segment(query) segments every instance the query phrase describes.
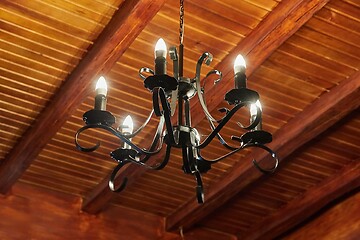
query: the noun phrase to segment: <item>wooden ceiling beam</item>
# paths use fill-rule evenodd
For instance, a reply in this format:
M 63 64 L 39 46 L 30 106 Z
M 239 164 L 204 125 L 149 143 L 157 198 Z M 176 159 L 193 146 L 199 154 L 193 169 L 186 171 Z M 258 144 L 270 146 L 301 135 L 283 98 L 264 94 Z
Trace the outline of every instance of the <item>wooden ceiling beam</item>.
M 304 144 L 317 136 L 351 112 L 359 107 L 360 103 L 358 99 L 360 92 L 360 72 L 356 72 L 351 78 L 343 80 L 340 84 L 332 89 L 328 93 L 324 94 L 311 105 L 306 108 L 294 118 L 292 119 L 274 134 L 273 142 L 269 144 L 269 147 L 276 151 L 281 161 L 285 161 L 288 156 Z M 267 154 L 263 151 L 258 151 L 253 148 L 253 155 L 245 158 L 231 169 L 227 175 L 223 178 L 209 187 L 205 193 L 205 204 L 199 205 L 195 198 L 190 201 L 177 211 L 167 217 L 166 225 L 166 229 L 171 230 L 181 227 L 186 228 L 190 227 L 195 223 L 204 218 L 244 188 L 258 179 L 263 175 L 250 164 L 253 157 L 259 162 L 267 159 Z
M 223 72 L 223 77 L 222 81 L 215 85 L 209 84 L 206 89 L 207 103 L 207 107 L 210 112 L 217 108 L 220 103 L 225 100 L 221 96 L 225 96 L 226 92 L 234 87 L 234 76 L 233 67 L 235 59 L 238 54 L 241 54 L 245 57 L 247 66 L 246 73 L 248 77 L 279 47 L 301 27 L 319 10 L 330 0 L 298 0 L 294 1 L 290 0 L 285 1 L 281 1 L 275 9 L 244 39 L 214 68 Z M 204 114 L 196 114 L 191 121 L 195 124 L 199 123 L 204 118 Z M 200 102 L 196 102 L 192 107 L 193 112 L 203 112 Z
M 224 96 L 227 90 L 233 88 L 232 83 L 230 79 L 233 75 L 233 63 L 238 53 L 244 54 L 247 58 L 249 67 L 247 70 L 248 76 L 272 53 L 288 38 L 302 26 L 313 14 L 324 6 L 330 0 L 319 0 L 315 1 L 307 0 L 284 0 L 244 39 L 240 43 L 225 59 L 216 66 L 216 68 L 223 71 L 224 77 L 223 81 L 219 84 L 207 89 L 207 96 L 215 96 L 211 99 L 208 99 L 208 108 L 210 111 L 216 108 L 223 100 L 220 96 Z M 113 193 L 108 188 L 108 177 L 106 177 L 99 185 L 84 198 L 82 210 L 90 213 L 95 214 L 101 211 L 111 199 Z M 147 170 L 136 165 L 128 165 L 117 175 L 116 180 L 120 181 L 126 177 L 129 185 L 142 175 Z M 205 117 L 201 114 L 196 114 L 191 117 L 193 125 L 197 124 Z M 193 112 L 202 112 L 201 106 L 198 101 L 192 107 Z
M 164 234 L 164 221 L 163 217 L 150 214 L 119 206 L 112 206 L 98 216 L 95 216 L 79 212 L 81 201 L 80 197 L 49 190 L 21 182 L 18 182 L 12 187 L 11 194 L 5 197 L 0 197 L 0 202 L 1 206 L 0 211 L 1 217 L 7 221 L 0 221 L 0 238 L 5 239 L 29 239 L 30 237 L 34 239 L 130 239 L 134 240 L 153 239 L 157 239 Z M 53 222 L 48 220 L 53 218 Z M 19 229 L 19 225 L 24 226 Z M 141 225 L 141 231 L 138 230 Z
M 317 186 L 310 189 L 301 196 L 290 202 L 283 208 L 266 218 L 257 225 L 253 227 L 248 231 L 243 234 L 243 236 L 239 236 L 239 239 L 274 239 L 281 234 L 287 231 L 308 218 L 332 201 L 355 189 L 360 187 L 360 159 L 357 159 L 347 165 L 335 175 L 325 180 Z
M 133 1 L 125 1 L 115 13 L 110 21 L 91 48 L 54 96 L 35 121 L 7 156 L 0 167 L 0 193 L 6 194 L 11 187 L 36 158 L 40 152 L 47 143 L 56 133 L 81 103 L 89 94 L 92 90 L 94 80 L 101 74 L 107 73 L 125 51 L 164 4 L 165 0 L 135 0 Z

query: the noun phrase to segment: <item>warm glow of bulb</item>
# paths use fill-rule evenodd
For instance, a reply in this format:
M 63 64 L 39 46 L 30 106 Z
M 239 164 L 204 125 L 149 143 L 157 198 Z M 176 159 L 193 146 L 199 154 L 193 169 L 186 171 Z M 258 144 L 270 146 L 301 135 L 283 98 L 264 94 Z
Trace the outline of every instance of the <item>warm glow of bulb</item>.
M 155 46 L 155 57 L 166 57 L 167 53 L 167 48 L 165 42 L 161 37 L 157 42 Z
M 257 107 L 261 108 L 259 109 L 262 110 L 261 104 L 259 100 L 257 100 L 255 104 L 251 104 L 250 109 L 250 115 L 253 116 L 257 115 Z
M 244 71 L 246 67 L 246 63 L 245 60 L 241 54 L 239 54 L 236 58 L 234 64 L 234 70 L 235 74 L 241 71 Z
M 107 92 L 107 86 L 105 78 L 102 75 L 98 80 L 96 84 L 96 93 L 98 94 L 102 94 L 106 96 Z
M 122 129 L 122 133 L 132 134 L 133 132 L 133 121 L 130 115 L 128 115 L 125 119 L 123 123 Z

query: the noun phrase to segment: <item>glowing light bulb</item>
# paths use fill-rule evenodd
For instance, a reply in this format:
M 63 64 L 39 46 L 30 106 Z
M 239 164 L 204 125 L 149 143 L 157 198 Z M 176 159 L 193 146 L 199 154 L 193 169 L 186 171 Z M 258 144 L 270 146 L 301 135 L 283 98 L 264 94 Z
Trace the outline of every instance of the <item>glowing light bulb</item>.
M 98 80 L 96 84 L 96 95 L 102 94 L 102 95 L 106 96 L 107 94 L 107 86 L 105 78 L 102 75 Z
M 133 121 L 130 115 L 128 115 L 125 119 L 121 128 L 122 135 L 123 134 L 132 134 L 133 130 Z M 131 146 L 125 142 L 124 141 L 123 148 L 126 149 L 131 149 Z M 129 139 L 130 141 L 132 140 L 130 139 Z
M 122 133 L 132 134 L 133 130 L 133 121 L 130 115 L 128 115 L 125 119 L 123 123 L 122 129 Z
M 235 74 L 242 71 L 245 71 L 246 65 L 246 64 L 245 60 L 241 54 L 239 54 L 236 58 L 234 64 L 234 72 Z
M 251 104 L 250 109 L 250 115 L 252 116 L 256 116 L 257 114 L 257 107 L 261 108 L 259 109 L 262 110 L 261 104 L 259 100 L 257 100 L 255 104 Z
M 161 37 L 157 42 L 155 46 L 155 55 L 156 59 L 158 57 L 162 57 L 166 58 L 167 52 L 167 48 L 165 42 Z

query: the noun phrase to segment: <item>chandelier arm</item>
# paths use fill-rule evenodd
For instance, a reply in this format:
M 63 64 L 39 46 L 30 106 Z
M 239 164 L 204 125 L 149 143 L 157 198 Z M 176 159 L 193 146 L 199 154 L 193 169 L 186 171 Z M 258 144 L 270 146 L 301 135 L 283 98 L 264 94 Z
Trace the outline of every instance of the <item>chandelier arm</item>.
M 157 129 L 152 142 L 150 148 L 149 147 L 150 154 L 145 154 L 145 156 L 143 159 L 139 160 L 144 163 L 153 155 L 154 155 L 160 152 L 162 148 L 163 144 L 163 139 L 161 136 L 164 124 L 164 118 L 163 115 L 160 119 Z M 159 146 L 157 149 L 156 146 L 159 145 Z
M 89 147 L 89 148 L 81 146 L 81 145 L 78 140 L 80 134 L 87 129 L 93 127 L 90 125 L 85 125 L 76 132 L 75 137 L 75 144 L 77 149 L 83 152 L 90 152 L 94 151 L 99 148 L 100 144 L 100 141 L 97 142 L 93 147 Z
M 131 134 L 127 134 L 124 136 L 128 136 L 126 137 L 131 138 L 135 136 L 144 129 L 147 124 L 148 124 L 150 120 L 152 115 L 153 115 L 154 111 L 153 108 L 152 110 L 143 124 Z
M 178 95 L 178 86 L 176 89 L 172 91 L 171 96 L 170 108 L 171 112 L 171 116 L 174 116 L 176 110 L 176 106 Z
M 169 52 L 170 57 L 173 62 L 173 75 L 176 80 L 179 81 L 179 59 L 176 47 L 175 46 L 171 46 L 173 47 L 170 47 Z M 172 91 L 171 98 L 171 102 L 170 106 L 171 112 L 171 116 L 173 116 L 175 112 L 178 95 L 178 85 L 176 89 Z
M 118 172 L 125 164 L 130 163 L 135 163 L 139 164 L 139 162 L 134 158 L 130 155 L 128 155 L 125 159 L 121 159 L 119 160 L 115 158 L 119 163 L 114 169 L 112 172 L 110 176 L 109 183 L 109 188 L 114 192 L 121 192 L 126 186 L 128 180 L 125 176 L 122 183 L 119 187 L 115 187 L 115 179 Z M 139 165 L 146 165 L 145 163 L 152 155 L 159 152 L 161 150 L 162 146 L 162 141 L 161 134 L 163 127 L 164 123 L 164 119 L 162 116 L 158 125 L 157 130 L 151 145 L 150 150 L 150 151 L 155 151 L 151 152 L 154 154 L 147 154 L 145 156 L 142 160 L 140 160 L 142 164 Z M 167 146 L 166 154 L 164 159 L 161 163 L 156 166 L 148 167 L 149 168 L 159 170 L 166 166 L 168 162 L 170 155 L 170 150 L 171 146 Z M 155 149 L 159 140 L 160 140 L 160 146 L 157 150 L 153 150 Z
M 163 160 L 159 163 L 153 164 L 155 165 L 150 165 L 146 164 L 146 162 L 149 158 L 151 156 L 146 156 L 144 159 L 140 160 L 137 159 L 130 156 L 128 160 L 132 163 L 142 166 L 148 169 L 155 170 L 160 170 L 164 168 L 167 164 L 169 160 L 170 156 L 171 145 L 167 145 L 165 156 Z
M 173 127 L 171 121 L 171 111 L 169 107 L 169 104 L 166 97 L 164 89 L 160 87 L 155 87 L 153 90 L 153 101 L 154 111 L 157 116 L 164 116 L 166 129 L 167 131 L 167 138 L 168 142 L 172 144 L 176 142 L 175 141 L 173 133 Z M 159 97 L 160 99 L 163 110 L 160 110 L 160 108 Z
M 199 157 L 199 161 L 204 161 L 212 164 L 215 163 L 216 163 L 226 158 L 227 157 L 228 157 L 241 150 L 244 149 L 244 145 L 241 145 L 240 147 L 226 154 L 225 154 L 222 156 L 215 159 L 205 159 L 205 158 L 201 156 L 200 151 L 198 154 Z
M 275 152 L 268 147 L 262 144 L 256 143 L 246 143 L 245 145 L 244 143 L 244 148 L 251 147 L 256 147 L 261 148 L 267 151 L 270 155 L 274 161 L 275 162 L 273 167 L 268 169 L 262 168 L 254 158 L 253 162 L 254 166 L 260 171 L 263 173 L 272 173 L 278 168 L 279 160 Z
M 185 98 L 187 99 L 184 99 L 185 113 L 185 125 L 189 127 L 191 126 L 191 116 L 190 107 L 190 103 L 189 99 Z
M 205 147 L 212 141 L 214 137 L 216 137 L 219 132 L 224 126 L 239 109 L 248 104 L 250 103 L 248 102 L 243 102 L 234 106 L 226 115 L 219 123 L 219 124 L 206 138 L 200 145 L 196 146 L 196 148 L 201 149 Z
M 230 150 L 234 150 L 238 148 L 239 147 L 234 147 L 229 145 L 224 139 L 221 135 L 222 134 L 218 133 L 216 135 L 219 140 L 221 144 Z M 222 72 L 221 72 L 217 70 L 210 70 L 212 71 L 208 72 L 205 78 L 205 79 L 209 76 L 213 74 L 215 74 L 219 76 L 219 78 L 214 81 L 214 84 L 217 84 L 220 80 L 221 82 L 222 76 Z M 216 127 L 213 122 L 208 117 L 208 121 L 212 130 L 214 130 Z M 203 96 L 203 94 L 200 95 L 203 99 L 204 104 L 206 107 L 206 103 L 205 96 Z M 206 81 L 205 80 L 204 83 L 202 89 L 206 89 L 205 88 Z M 219 122 L 218 120 L 215 121 Z
M 110 176 L 108 184 L 111 191 L 116 192 L 120 192 L 124 190 L 127 184 L 128 180 L 128 179 L 126 176 L 123 180 L 121 184 L 117 187 L 115 187 L 115 179 L 118 172 L 125 164 L 129 163 L 129 161 L 120 161 L 118 165 L 114 168 Z
M 255 118 L 252 121 L 249 125 L 245 126 L 241 123 L 240 122 L 236 122 L 237 125 L 241 128 L 245 130 L 251 130 L 255 128 L 259 123 L 261 121 L 262 115 L 262 111 L 260 107 L 258 106 L 256 106 L 257 111 L 256 114 Z M 225 111 L 229 112 L 230 111 L 226 111 L 229 109 L 225 110 Z M 220 122 L 222 120 L 221 118 Z M 250 104 L 249 102 L 248 104 Z
M 195 79 L 197 92 L 199 101 L 205 114 L 205 115 L 209 121 L 213 121 L 216 122 L 216 120 L 210 113 L 207 108 L 205 101 L 203 97 L 203 94 L 201 90 L 200 76 L 202 64 L 204 61 L 206 65 L 209 65 L 211 62 L 213 57 L 212 56 L 209 52 L 206 52 L 202 54 L 199 59 L 196 66 L 196 72 Z
M 163 146 L 163 139 L 161 136 L 164 124 L 164 119 L 163 115 L 160 119 L 157 129 L 152 142 L 149 148 L 149 153 L 145 155 L 145 157 L 140 161 L 146 162 L 151 156 L 156 154 L 160 152 Z M 155 147 L 158 146 L 158 148 Z
M 125 135 L 121 133 L 114 128 L 113 127 L 101 124 L 89 124 L 85 126 L 89 128 L 100 128 L 106 130 L 111 133 L 122 141 L 128 144 L 132 149 L 136 150 L 138 154 L 142 155 L 143 154 L 148 155 L 148 154 L 152 155 L 157 153 L 159 151 L 149 151 L 145 149 L 142 149 L 133 143 L 132 142 L 128 137 L 128 135 Z
M 254 119 L 253 123 L 252 123 L 248 126 L 243 126 L 240 122 L 236 122 L 240 127 L 246 130 L 249 130 L 254 128 L 259 122 L 261 118 L 262 114 L 261 108 L 257 106 L 256 105 L 257 110 L 257 114 L 255 119 Z M 217 133 L 216 136 L 219 140 L 220 143 L 224 146 L 230 150 L 234 150 L 238 148 L 230 145 L 229 145 L 221 135 L 220 133 Z M 209 121 L 210 126 L 213 131 L 214 131 L 215 127 L 216 127 L 213 122 Z
M 220 133 L 217 133 L 216 136 L 221 144 L 230 150 L 234 150 L 238 148 L 239 147 L 236 147 L 229 145 L 221 135 Z M 210 126 L 212 130 L 213 131 L 214 131 L 216 127 L 213 122 L 209 121 Z
M 256 112 L 256 116 L 254 120 L 247 126 L 243 126 L 240 122 L 237 122 L 238 125 L 245 130 L 250 130 L 254 128 L 258 125 L 261 120 L 262 116 L 262 111 L 261 107 L 257 106 L 256 107 L 257 111 Z
M 146 79 L 146 76 L 143 75 L 143 72 L 150 73 L 153 75 L 155 74 L 153 73 L 155 73 L 153 69 L 147 67 L 143 67 L 141 68 L 140 68 L 138 73 L 139 73 L 140 78 L 144 80 Z
M 214 79 L 214 84 L 216 84 L 220 81 L 222 80 L 222 72 L 218 70 L 214 69 L 210 71 L 209 71 L 205 77 L 205 79 L 209 77 L 209 76 L 214 74 L 219 76 L 215 81 Z M 203 89 L 205 86 L 205 82 L 204 80 Z
M 203 202 L 204 204 L 204 199 L 203 184 L 201 174 L 196 168 L 196 172 L 195 170 L 194 175 L 197 183 L 196 190 L 196 194 L 198 203 L 202 204 Z
M 192 170 L 190 165 L 189 156 L 189 151 L 188 153 L 189 147 L 185 146 L 183 146 L 182 149 L 182 154 L 183 158 L 182 156 L 183 162 L 183 169 L 185 173 L 192 173 Z

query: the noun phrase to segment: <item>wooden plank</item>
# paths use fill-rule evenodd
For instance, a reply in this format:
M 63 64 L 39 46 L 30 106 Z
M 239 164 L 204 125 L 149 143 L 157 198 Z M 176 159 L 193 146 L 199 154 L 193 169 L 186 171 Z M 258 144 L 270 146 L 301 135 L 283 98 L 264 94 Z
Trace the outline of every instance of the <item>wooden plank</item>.
M 360 235 L 360 214 L 358 214 L 360 211 L 360 190 L 354 190 L 334 202 L 325 207 L 326 211 L 320 210 L 320 214 L 316 213 L 314 217 L 312 217 L 298 228 L 297 227 L 294 231 L 290 230 L 291 233 L 283 234 L 280 238 L 285 240 L 290 239 L 304 240 L 307 239 L 357 239 Z
M 103 179 L 101 183 L 96 186 L 88 195 L 84 197 L 82 205 L 82 211 L 92 214 L 96 214 L 103 210 L 107 205 L 107 203 L 112 199 L 113 193 L 109 188 L 108 182 L 109 180 L 109 175 Z M 144 173 L 147 170 L 136 165 L 129 165 L 124 167 L 124 170 L 118 174 L 115 181 L 117 187 L 125 177 L 129 180 L 126 185 L 128 185 L 135 181 L 135 179 Z
M 307 0 L 299 0 L 295 1 L 281 1 L 276 8 L 270 13 L 268 17 L 263 20 L 247 37 L 240 42 L 238 46 L 231 51 L 215 68 L 223 72 L 223 80 L 218 84 L 207 87 L 206 91 L 208 107 L 210 112 L 215 109 L 223 100 L 220 96 L 225 96 L 226 92 L 234 87 L 233 75 L 234 77 L 233 66 L 236 56 L 241 53 L 245 58 L 247 62 L 247 67 L 246 72 L 249 77 L 279 46 L 280 46 L 314 15 L 319 10 L 330 0 L 319 0 L 315 1 Z M 203 119 L 204 115 L 200 114 L 196 114 L 191 121 L 195 124 L 199 123 Z M 194 112 L 203 112 L 200 104 L 197 102 L 191 106 Z
M 299 0 L 295 1 L 291 0 L 285 0 L 280 3 L 249 35 L 216 67 L 221 70 L 228 76 L 232 76 L 233 66 L 233 62 L 239 52 L 246 55 L 252 51 L 256 53 L 251 55 L 253 60 L 252 65 L 247 71 L 251 73 L 279 46 L 299 28 L 303 24 L 312 16 L 312 14 L 322 7 L 329 0 L 309 1 Z M 84 199 L 82 210 L 91 213 L 98 213 L 111 198 L 112 194 L 107 185 L 108 176 Z M 127 165 L 124 169 L 117 177 L 119 181 L 126 177 L 129 179 L 129 184 L 144 173 L 147 170 L 133 165 Z M 224 96 L 226 91 L 232 88 L 233 83 L 225 78 L 220 85 L 224 85 L 220 90 L 215 86 L 209 90 L 217 93 L 215 94 L 207 93 L 208 96 Z M 217 107 L 223 99 L 214 97 L 208 101 L 210 111 Z M 196 125 L 203 119 L 203 114 L 196 114 L 191 121 Z M 203 112 L 199 102 L 192 107 L 195 112 Z M 294 19 L 299 19 L 297 24 L 291 25 Z M 284 20 L 291 15 L 291 18 Z M 254 59 L 261 59 L 256 61 Z
M 290 202 L 285 207 L 266 218 L 241 236 L 240 239 L 275 239 L 278 235 L 287 231 L 311 216 L 333 200 L 338 198 L 352 190 L 360 187 L 360 159 L 356 159 L 351 163 L 347 165 L 338 173 L 331 177 L 330 177 L 318 185 L 310 189 L 301 196 Z
M 13 187 L 11 193 L 4 197 L 0 197 L 0 215 L 6 219 L 6 221 L 0 221 L 0 239 L 107 239 L 135 239 L 133 240 L 157 239 L 164 231 L 164 221 L 162 217 L 157 216 L 121 207 L 113 206 L 96 217 L 85 213 L 79 212 L 81 201 L 79 197 L 62 193 L 56 191 L 46 190 L 26 184 L 18 182 Z M 141 231 L 138 230 L 141 225 Z
M 7 156 L 0 168 L 0 193 L 6 193 L 28 167 L 46 144 L 56 133 L 76 108 L 89 94 L 92 90 L 94 80 L 101 74 L 107 73 L 138 35 L 146 25 L 154 16 L 164 3 L 164 0 L 139 0 L 135 1 L 126 1 L 115 14 L 92 47 L 67 79 L 59 90 L 54 96 L 50 102 L 40 114 L 32 126 L 26 132 L 21 139 Z
M 269 147 L 276 151 L 282 162 L 293 152 L 307 142 L 327 129 L 350 112 L 359 107 L 360 103 L 358 98 L 360 91 L 360 72 L 358 72 L 350 78 L 344 80 L 337 86 L 317 100 L 294 118 L 289 121 L 284 127 L 274 134 L 273 141 Z M 199 205 L 194 198 L 186 204 L 178 211 L 167 217 L 167 229 L 170 230 L 181 226 L 185 227 L 191 225 L 210 214 L 215 209 L 223 204 L 233 196 L 251 183 L 258 179 L 261 175 L 255 168 L 248 163 L 252 161 L 252 156 L 247 156 L 238 165 L 234 166 L 226 177 L 212 185 L 205 193 L 205 204 Z M 267 158 L 266 153 L 253 150 L 253 155 L 259 162 Z

